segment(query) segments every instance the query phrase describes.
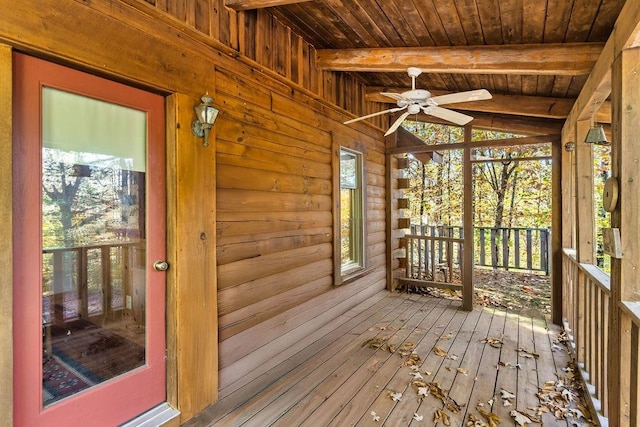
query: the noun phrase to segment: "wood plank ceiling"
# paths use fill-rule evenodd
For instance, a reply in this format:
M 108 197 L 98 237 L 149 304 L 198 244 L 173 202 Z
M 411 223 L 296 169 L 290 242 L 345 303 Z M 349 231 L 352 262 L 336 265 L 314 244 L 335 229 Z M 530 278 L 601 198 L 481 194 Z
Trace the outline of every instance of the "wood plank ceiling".
M 518 115 L 520 120 L 530 117 L 564 119 L 583 86 L 624 4 L 624 0 L 227 0 L 226 5 L 237 10 L 264 7 L 317 48 L 317 66 L 324 69 L 355 73 L 366 83 L 368 99 L 375 102 L 389 102 L 379 94 L 382 90 L 405 91 L 411 83 L 405 71 L 408 66 L 420 67 L 423 71 L 416 84 L 437 94 L 487 88 L 494 96 L 494 100 L 456 105 L 456 109 L 497 114 Z M 603 122 L 611 122 L 606 106 L 596 120 Z

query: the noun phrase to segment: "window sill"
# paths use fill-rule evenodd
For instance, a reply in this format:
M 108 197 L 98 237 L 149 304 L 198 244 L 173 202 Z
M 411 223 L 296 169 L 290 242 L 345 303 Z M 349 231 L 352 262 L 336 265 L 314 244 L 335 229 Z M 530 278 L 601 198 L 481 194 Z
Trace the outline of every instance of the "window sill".
M 369 268 L 369 269 L 362 267 L 354 268 L 349 269 L 344 272 L 342 272 L 340 277 L 336 281 L 335 286 L 339 286 L 347 284 L 352 282 L 362 277 L 367 275 L 374 270 Z

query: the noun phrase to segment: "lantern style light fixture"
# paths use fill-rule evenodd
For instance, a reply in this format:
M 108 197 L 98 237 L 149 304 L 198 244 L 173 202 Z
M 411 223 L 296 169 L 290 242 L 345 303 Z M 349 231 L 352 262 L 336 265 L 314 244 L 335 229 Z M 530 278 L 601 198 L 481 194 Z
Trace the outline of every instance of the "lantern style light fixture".
M 593 144 L 598 145 L 607 145 L 610 143 L 607 140 L 605 132 L 603 126 L 592 120 L 592 124 L 588 131 L 585 139 L 585 143 Z M 600 102 L 594 100 L 594 105 L 592 119 L 598 111 Z
M 199 137 L 204 137 L 203 146 L 207 147 L 209 144 L 209 132 L 216 120 L 219 110 L 212 105 L 214 99 L 207 93 L 201 97 L 201 103 L 193 108 L 197 117 L 192 123 L 192 133 Z
M 610 141 L 607 141 L 606 135 L 604 129 L 602 125 L 595 124 L 589 128 L 587 135 L 586 134 L 585 143 L 589 143 L 599 145 L 608 145 Z

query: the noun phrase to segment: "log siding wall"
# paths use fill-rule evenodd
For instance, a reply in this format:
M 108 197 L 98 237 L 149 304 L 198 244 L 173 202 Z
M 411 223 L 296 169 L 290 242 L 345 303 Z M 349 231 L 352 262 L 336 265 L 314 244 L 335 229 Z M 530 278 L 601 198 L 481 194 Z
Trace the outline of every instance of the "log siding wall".
M 367 275 L 345 286 L 363 290 L 371 286 L 381 290 L 385 285 L 385 160 L 383 143 L 374 137 L 345 131 L 345 126 L 325 116 L 320 105 L 310 99 L 294 99 L 289 94 L 291 89 L 285 85 L 264 84 L 261 80 L 216 66 L 216 98 L 221 100 L 223 113 L 217 123 L 218 213 L 218 269 L 221 388 L 222 395 L 229 393 L 249 379 L 267 370 L 279 359 L 279 352 L 292 348 L 321 325 L 317 319 L 326 310 L 321 301 L 334 299 L 327 293 L 337 293 L 357 298 L 353 290 L 334 290 L 333 265 L 332 162 L 337 160 L 332 151 L 341 145 L 363 153 L 365 165 L 367 226 Z
M 168 94 L 168 143 L 170 212 L 177 214 L 169 220 L 169 255 L 175 261 L 168 285 L 168 400 L 182 411 L 182 423 L 216 400 L 217 388 L 225 396 L 328 332 L 322 326 L 386 286 L 386 164 L 382 131 L 362 122 L 347 127 L 341 122 L 350 117 L 333 102 L 358 114 L 369 113 L 373 104 L 364 102 L 364 87 L 351 76 L 315 70 L 313 48 L 263 11 L 236 13 L 222 6 L 222 0 L 175 1 L 97 0 L 90 2 L 71 0 L 6 2 L 0 27 L 0 44 Z M 342 286 L 334 288 L 332 222 L 332 146 L 350 146 L 362 152 L 366 169 L 367 231 L 367 273 Z M 211 139 L 215 152 L 201 148 L 188 129 L 191 103 L 207 89 L 221 111 Z M 0 378 L 6 384 L 12 384 L 10 355 L 2 356 Z M 212 262 L 210 254 L 216 254 L 217 278 L 205 272 L 200 262 Z M 219 376 L 206 385 L 201 375 L 211 378 L 210 367 L 218 364 Z M 207 333 L 217 306 L 218 327 Z M 202 240 L 202 230 L 215 232 L 216 239 Z M 197 343 L 221 341 L 217 349 Z M 11 108 L 11 98 L 3 98 L 0 107 Z M 11 262 L 1 262 L 9 278 Z M 217 283 L 217 299 L 208 292 Z M 10 220 L 10 206 L 1 211 Z M 5 307 L 10 314 L 10 302 L 3 297 Z M 202 270 L 203 274 L 189 274 L 193 268 Z M 196 174 L 206 179 L 194 182 Z

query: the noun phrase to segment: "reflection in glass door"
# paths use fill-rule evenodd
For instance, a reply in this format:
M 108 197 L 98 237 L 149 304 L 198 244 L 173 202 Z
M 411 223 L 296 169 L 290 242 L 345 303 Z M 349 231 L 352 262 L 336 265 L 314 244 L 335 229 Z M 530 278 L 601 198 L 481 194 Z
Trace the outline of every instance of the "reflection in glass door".
M 145 365 L 145 314 L 146 310 L 145 221 L 146 115 L 140 111 L 47 87 L 42 88 L 42 317 L 43 321 L 42 394 L 45 406 Z

